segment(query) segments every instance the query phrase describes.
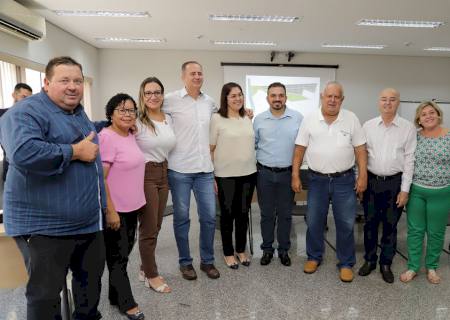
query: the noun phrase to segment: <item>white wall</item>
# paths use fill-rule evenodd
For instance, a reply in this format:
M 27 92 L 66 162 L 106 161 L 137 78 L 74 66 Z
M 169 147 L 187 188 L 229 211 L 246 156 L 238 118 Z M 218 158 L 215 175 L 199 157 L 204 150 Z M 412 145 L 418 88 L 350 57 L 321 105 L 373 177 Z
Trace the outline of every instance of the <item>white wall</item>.
M 28 65 L 33 66 L 41 71 L 43 71 L 48 61 L 52 58 L 57 56 L 68 55 L 82 64 L 85 75 L 93 79 L 93 88 L 92 102 L 93 106 L 98 105 L 99 94 L 97 94 L 99 86 L 98 57 L 98 49 L 55 26 L 47 22 L 47 35 L 45 39 L 41 41 L 26 41 L 0 31 L 0 58 L 7 58 L 10 62 L 17 63 L 21 63 L 25 61 Z
M 385 87 L 395 87 L 400 91 L 402 100 L 419 100 L 433 98 L 441 100 L 450 101 L 450 58 L 430 57 L 415 57 L 368 55 L 310 54 L 296 54 L 291 63 L 326 64 L 338 64 L 337 80 L 343 83 L 346 97 L 343 105 L 357 114 L 362 122 L 377 115 L 376 101 L 379 91 Z M 194 51 L 156 50 L 125 50 L 99 49 L 100 91 L 100 106 L 93 111 L 93 118 L 104 118 L 103 106 L 112 95 L 119 92 L 125 92 L 137 97 L 139 84 L 145 77 L 153 75 L 159 77 L 168 92 L 182 87 L 180 76 L 180 65 L 187 60 L 197 60 L 203 65 L 205 76 L 204 90 L 218 101 L 223 80 L 223 70 L 219 63 L 224 62 L 269 62 L 269 52 Z M 273 62 L 286 63 L 284 58 Z M 449 105 L 442 105 L 445 110 Z

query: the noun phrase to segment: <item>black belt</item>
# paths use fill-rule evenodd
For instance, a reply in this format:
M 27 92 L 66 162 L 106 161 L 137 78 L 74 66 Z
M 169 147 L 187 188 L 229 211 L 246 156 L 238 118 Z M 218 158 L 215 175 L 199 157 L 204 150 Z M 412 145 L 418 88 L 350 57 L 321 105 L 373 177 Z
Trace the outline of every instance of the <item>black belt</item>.
M 351 168 L 345 171 L 332 173 L 323 173 L 319 172 L 309 169 L 310 172 L 317 175 L 332 178 L 340 177 L 347 174 L 352 172 L 353 174 L 353 168 Z
M 258 166 L 265 169 L 269 170 L 273 172 L 281 172 L 290 171 L 292 170 L 292 166 L 284 167 L 270 167 L 260 164 L 262 163 L 257 162 L 257 166 Z
M 398 177 L 401 177 L 402 173 L 403 172 L 399 172 L 393 175 L 389 176 L 382 176 L 376 175 L 369 171 L 368 172 L 368 177 L 378 180 L 384 180 L 382 181 L 390 180 L 394 179 Z

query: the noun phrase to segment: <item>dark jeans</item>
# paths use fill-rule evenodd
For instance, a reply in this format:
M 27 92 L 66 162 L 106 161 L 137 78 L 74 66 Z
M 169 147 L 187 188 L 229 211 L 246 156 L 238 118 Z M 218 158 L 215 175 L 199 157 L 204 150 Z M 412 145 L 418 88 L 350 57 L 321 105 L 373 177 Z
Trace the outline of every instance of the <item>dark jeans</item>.
M 273 245 L 275 224 L 277 224 L 278 253 L 286 253 L 291 247 L 290 236 L 292 220 L 292 211 L 294 200 L 294 193 L 291 187 L 291 170 L 275 172 L 263 167 L 258 166 L 257 177 L 257 191 L 258 201 L 261 213 L 261 231 L 263 241 L 260 248 L 265 252 L 274 253 Z
M 381 222 L 382 226 L 381 251 L 379 263 L 382 265 L 391 265 L 394 256 L 396 251 L 397 237 L 397 224 L 403 211 L 403 207 L 397 209 L 396 199 L 400 191 L 401 183 L 401 174 L 388 180 L 377 180 L 373 174 L 369 173 L 368 178 L 368 186 L 363 198 L 363 203 L 365 218 L 364 233 L 365 261 L 376 264 L 377 260 L 378 228 Z
M 218 196 L 221 214 L 220 219 L 220 223 L 223 251 L 225 256 L 230 256 L 234 255 L 234 250 L 232 241 L 233 221 L 235 225 L 235 240 L 236 252 L 241 253 L 245 251 L 247 235 L 248 221 L 248 216 L 252 198 L 256 182 L 256 173 L 247 176 L 231 177 L 215 177 L 218 188 Z
M 336 229 L 336 252 L 338 260 L 338 267 L 352 267 L 355 263 L 354 223 L 356 214 L 356 206 L 357 202 L 356 195 L 354 188 L 355 184 L 355 176 L 353 170 L 338 177 L 329 177 L 320 175 L 309 171 L 309 180 L 307 202 L 307 221 L 306 248 L 308 260 L 313 260 L 320 263 L 322 261 L 324 249 L 324 234 L 330 202 L 331 200 Z
M 135 237 L 137 225 L 137 216 L 141 213 L 141 209 L 130 212 L 123 213 L 119 212 L 120 220 L 120 228 L 115 231 L 107 228 L 104 232 L 106 252 L 106 261 L 109 272 L 109 298 L 110 304 L 118 306 L 119 310 L 123 313 L 137 306 L 133 296 L 127 271 L 129 256 L 133 248 L 135 241 Z
M 97 309 L 99 303 L 101 288 L 101 278 L 104 268 L 105 257 L 104 244 L 102 232 L 69 236 L 55 236 L 33 235 L 26 240 L 22 237 L 22 243 L 19 247 L 25 259 L 28 259 L 29 280 L 26 287 L 27 309 L 27 320 L 39 320 L 46 319 L 50 320 L 61 319 L 61 302 L 60 295 L 69 267 L 72 271 L 72 286 L 75 309 L 73 315 L 74 320 L 100 319 L 101 315 Z

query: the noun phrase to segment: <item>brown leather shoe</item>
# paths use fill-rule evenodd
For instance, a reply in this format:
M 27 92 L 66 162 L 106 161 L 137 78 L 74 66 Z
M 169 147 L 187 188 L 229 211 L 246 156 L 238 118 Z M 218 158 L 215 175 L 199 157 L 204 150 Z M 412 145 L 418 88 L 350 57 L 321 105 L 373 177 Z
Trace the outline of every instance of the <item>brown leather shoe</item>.
M 340 269 L 340 277 L 341 281 L 346 282 L 352 282 L 354 277 L 353 272 L 351 268 L 344 267 Z
M 206 273 L 208 277 L 212 279 L 216 279 L 220 277 L 220 275 L 219 271 L 215 268 L 214 264 L 205 264 L 201 263 L 200 265 L 200 269 Z
M 304 272 L 308 274 L 311 274 L 317 271 L 319 264 L 319 262 L 314 260 L 308 260 L 304 265 Z
M 182 274 L 182 277 L 187 280 L 193 280 L 197 279 L 197 275 L 195 270 L 192 265 L 193 264 L 188 264 L 190 265 L 180 266 L 180 270 Z

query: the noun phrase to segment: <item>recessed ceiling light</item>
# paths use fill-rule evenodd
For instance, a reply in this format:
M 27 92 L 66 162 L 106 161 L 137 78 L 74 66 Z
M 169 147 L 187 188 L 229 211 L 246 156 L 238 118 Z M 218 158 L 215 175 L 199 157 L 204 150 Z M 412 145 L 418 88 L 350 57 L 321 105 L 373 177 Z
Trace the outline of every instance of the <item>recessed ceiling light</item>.
M 53 11 L 56 15 L 63 16 L 73 16 L 94 17 L 92 16 L 99 17 L 123 17 L 127 18 L 131 17 L 136 18 L 146 18 L 151 16 L 148 12 L 140 12 L 118 11 L 94 11 L 72 10 L 55 10 Z
M 435 51 L 450 52 L 450 47 L 429 47 L 431 48 L 426 48 L 423 50 L 430 51 Z
M 259 46 L 276 46 L 277 44 L 271 41 L 248 41 L 228 40 L 218 40 L 216 41 L 212 41 L 213 44 L 218 45 L 240 45 Z
M 107 37 L 105 38 L 96 38 L 97 41 L 106 42 L 119 42 L 138 43 L 163 43 L 167 41 L 165 39 L 139 38 L 129 38 L 111 37 Z
M 437 28 L 445 24 L 444 22 L 434 21 L 425 21 L 403 20 L 394 20 L 372 19 L 362 19 L 355 24 L 362 26 L 371 26 L 394 27 L 398 27 L 421 28 Z
M 322 44 L 322 47 L 327 48 L 342 48 L 361 49 L 379 49 L 377 50 L 383 49 L 387 46 L 385 45 L 363 45 L 345 44 Z
M 247 15 L 241 15 L 221 14 L 210 14 L 208 19 L 215 21 L 235 21 L 258 22 L 278 22 L 291 23 L 297 21 L 299 21 L 299 17 L 289 16 L 269 16 Z

